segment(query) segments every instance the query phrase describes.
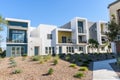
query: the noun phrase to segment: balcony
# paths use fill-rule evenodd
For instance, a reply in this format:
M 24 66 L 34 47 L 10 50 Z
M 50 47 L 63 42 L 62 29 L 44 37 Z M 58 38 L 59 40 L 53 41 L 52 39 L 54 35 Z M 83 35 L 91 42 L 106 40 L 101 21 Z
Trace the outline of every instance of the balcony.
M 9 43 L 27 43 L 27 40 L 23 41 L 24 40 L 18 40 L 6 39 L 6 42 Z
M 79 43 L 87 43 L 87 41 L 79 41 Z

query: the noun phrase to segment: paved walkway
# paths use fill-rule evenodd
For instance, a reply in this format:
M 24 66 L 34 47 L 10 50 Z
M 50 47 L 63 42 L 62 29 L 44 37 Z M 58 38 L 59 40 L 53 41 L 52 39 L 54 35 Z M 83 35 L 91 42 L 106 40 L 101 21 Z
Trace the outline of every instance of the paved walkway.
M 112 60 L 108 60 L 102 61 L 94 62 L 93 69 L 93 80 L 120 80 L 120 78 L 118 78 L 118 75 L 117 75 L 109 64 L 110 63 L 117 61 L 114 59 L 110 59 Z

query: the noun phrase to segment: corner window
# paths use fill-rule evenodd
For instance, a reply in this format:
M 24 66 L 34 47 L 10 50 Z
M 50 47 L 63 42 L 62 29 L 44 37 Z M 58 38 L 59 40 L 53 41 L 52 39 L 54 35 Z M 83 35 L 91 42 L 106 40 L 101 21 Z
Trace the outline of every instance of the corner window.
M 47 39 L 52 39 L 52 34 L 47 34 Z

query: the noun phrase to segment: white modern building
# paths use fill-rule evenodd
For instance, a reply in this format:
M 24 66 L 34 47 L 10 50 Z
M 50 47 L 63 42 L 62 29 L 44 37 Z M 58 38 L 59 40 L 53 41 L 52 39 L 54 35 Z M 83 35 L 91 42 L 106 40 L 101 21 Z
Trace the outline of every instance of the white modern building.
M 101 45 L 105 42 L 105 36 L 103 33 L 104 31 L 102 30 L 107 30 L 103 27 L 107 25 L 101 22 L 95 23 L 94 27 L 93 24 L 89 24 L 88 20 L 85 18 L 75 17 L 67 23 L 59 27 L 54 25 L 51 25 L 41 24 L 37 27 L 31 27 L 30 25 L 30 21 L 28 20 L 22 20 L 18 19 L 6 18 L 9 24 L 8 26 L 7 43 L 7 56 L 19 56 L 25 54 L 29 55 L 27 56 L 40 55 L 56 54 L 60 54 L 65 53 L 65 54 L 72 53 L 70 54 L 79 53 L 89 53 L 88 46 L 89 46 L 88 41 L 91 37 L 92 38 L 99 42 L 100 46 Z M 96 32 L 96 36 L 92 35 L 95 33 L 93 32 L 91 30 L 97 31 Z M 107 49 L 103 50 L 105 51 L 100 51 L 103 52 L 107 52 Z

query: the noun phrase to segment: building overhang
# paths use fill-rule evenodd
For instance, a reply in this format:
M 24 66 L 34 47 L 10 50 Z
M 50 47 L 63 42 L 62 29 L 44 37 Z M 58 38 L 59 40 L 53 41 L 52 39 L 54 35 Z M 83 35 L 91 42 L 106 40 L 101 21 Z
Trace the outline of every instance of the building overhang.
M 108 5 L 108 9 L 109 8 L 113 5 L 119 2 L 120 2 L 120 0 L 116 0 L 116 1 L 111 3 L 111 4 Z

